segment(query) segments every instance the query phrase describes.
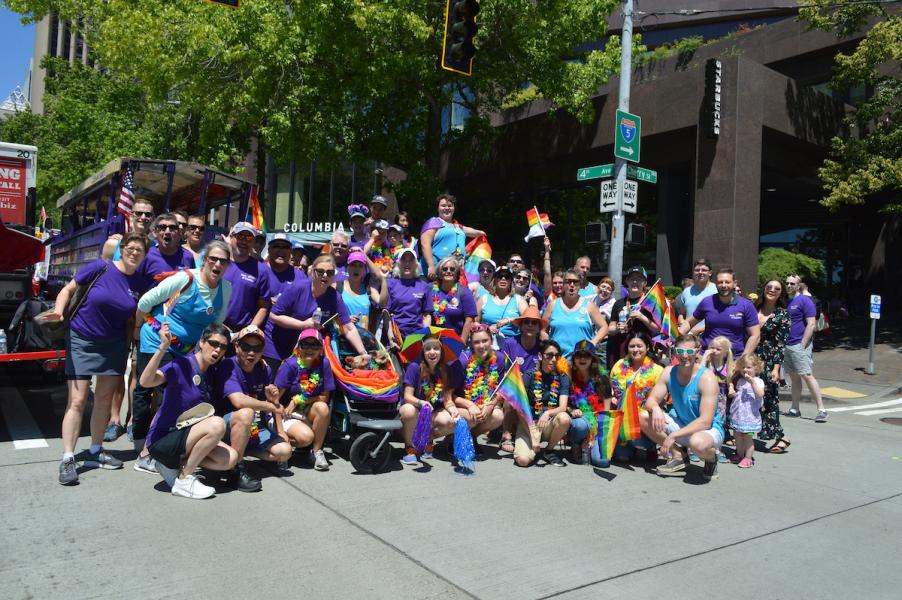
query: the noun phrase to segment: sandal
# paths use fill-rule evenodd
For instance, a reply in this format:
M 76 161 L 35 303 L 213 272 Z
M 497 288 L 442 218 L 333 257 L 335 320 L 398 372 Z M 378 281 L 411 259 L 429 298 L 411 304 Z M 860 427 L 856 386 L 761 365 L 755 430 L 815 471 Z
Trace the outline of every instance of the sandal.
M 506 438 L 501 441 L 500 450 L 509 453 L 514 453 L 514 442 L 511 438 Z
M 768 453 L 779 454 L 787 453 L 786 452 L 791 443 L 790 441 L 784 438 L 779 438 L 767 451 Z
M 754 459 L 752 458 L 743 458 L 738 464 L 739 469 L 740 468 L 746 468 L 744 469 L 751 468 L 754 464 Z

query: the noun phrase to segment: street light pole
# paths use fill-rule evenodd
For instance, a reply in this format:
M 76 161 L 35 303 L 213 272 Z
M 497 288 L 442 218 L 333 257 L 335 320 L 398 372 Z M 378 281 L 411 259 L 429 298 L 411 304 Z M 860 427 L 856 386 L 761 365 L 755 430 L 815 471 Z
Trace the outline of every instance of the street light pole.
M 609 275 L 616 283 L 615 292 L 620 289 L 623 271 L 623 254 L 625 231 L 625 220 L 623 210 L 623 197 L 627 175 L 627 164 L 624 159 L 615 157 L 615 170 L 617 185 L 617 209 L 612 218 L 612 224 L 611 245 L 609 259 Z M 622 28 L 621 43 L 621 62 L 619 86 L 618 110 L 629 112 L 631 73 L 632 29 L 633 0 L 624 0 L 622 10 L 624 19 Z M 615 128 L 619 125 L 615 123 Z

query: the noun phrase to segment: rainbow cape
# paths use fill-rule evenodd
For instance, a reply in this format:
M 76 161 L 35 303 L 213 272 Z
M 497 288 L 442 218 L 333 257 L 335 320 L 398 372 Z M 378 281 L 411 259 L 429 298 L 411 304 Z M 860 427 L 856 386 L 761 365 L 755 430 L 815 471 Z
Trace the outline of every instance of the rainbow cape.
M 250 202 L 248 208 L 248 214 L 246 220 L 252 224 L 258 231 L 266 232 L 266 228 L 264 218 L 262 207 L 257 195 L 257 187 L 255 184 L 251 189 Z
M 479 281 L 478 267 L 481 261 L 492 258 L 492 250 L 485 235 L 481 235 L 468 242 L 465 249 L 468 256 L 467 260 L 464 266 L 464 274 L 468 284 Z
M 650 314 L 652 319 L 657 325 L 661 326 L 667 312 L 669 303 L 666 297 L 663 286 L 659 278 L 655 283 L 646 293 L 633 310 L 633 312 L 643 309 Z
M 497 388 L 496 393 L 502 397 L 512 408 L 518 412 L 528 427 L 532 427 L 534 424 L 531 407 L 527 395 L 521 371 L 518 363 L 514 364 Z
M 609 411 L 602 411 L 597 414 L 598 441 L 601 458 L 605 460 L 611 460 L 617 443 L 623 419 L 623 412 L 619 410 L 611 410 Z
M 635 385 L 631 384 L 627 389 L 627 393 L 623 398 L 620 407 L 623 413 L 623 417 L 621 431 L 621 439 L 625 441 L 638 439 L 641 434 L 639 419 L 639 408 L 640 402 L 636 392 Z
M 529 230 L 525 239 L 526 242 L 535 237 L 545 237 L 545 230 L 552 226 L 553 224 L 547 214 L 543 213 L 539 213 L 537 208 L 534 207 L 526 212 Z

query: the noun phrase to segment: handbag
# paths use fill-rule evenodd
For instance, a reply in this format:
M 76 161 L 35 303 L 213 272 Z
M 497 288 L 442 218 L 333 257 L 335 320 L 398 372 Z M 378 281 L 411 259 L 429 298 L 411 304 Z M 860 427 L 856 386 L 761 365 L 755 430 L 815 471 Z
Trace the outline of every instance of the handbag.
M 206 402 L 202 402 L 197 405 L 181 413 L 177 419 L 175 429 L 180 430 L 191 426 L 209 417 L 213 416 L 215 411 L 212 405 Z
M 63 311 L 63 323 L 70 323 L 77 313 L 81 308 L 86 300 L 89 292 L 94 285 L 107 270 L 109 266 L 110 262 L 105 262 L 103 267 L 91 280 L 87 285 L 77 287 L 75 292 L 68 302 Z

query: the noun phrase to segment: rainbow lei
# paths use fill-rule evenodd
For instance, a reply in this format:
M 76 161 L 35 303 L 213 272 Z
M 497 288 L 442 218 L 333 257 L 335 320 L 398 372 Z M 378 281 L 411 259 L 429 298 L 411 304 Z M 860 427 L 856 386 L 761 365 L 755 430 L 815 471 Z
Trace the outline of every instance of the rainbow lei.
M 604 405 L 600 395 L 596 392 L 594 383 L 591 378 L 584 382 L 579 381 L 580 377 L 579 373 L 575 372 L 571 383 L 570 398 L 574 401 L 574 405 L 582 412 L 582 415 L 588 423 L 590 428 L 588 436 L 583 443 L 584 447 L 591 447 L 597 437 L 598 427 L 597 413 L 604 411 Z
M 620 406 L 629 386 L 635 383 L 636 393 L 643 408 L 648 395 L 656 383 L 659 375 L 663 369 L 653 361 L 650 357 L 646 356 L 638 369 L 631 369 L 628 357 L 619 361 L 619 368 L 612 369 L 611 378 L 614 394 Z
M 433 317 L 434 321 L 434 325 L 438 326 L 445 325 L 447 321 L 445 314 L 449 306 L 456 306 L 458 302 L 457 296 L 458 284 L 456 281 L 448 294 L 442 291 L 438 283 L 434 283 L 432 287 Z
M 183 356 L 189 354 L 195 347 L 196 343 L 181 343 L 179 339 L 176 335 L 172 335 L 171 338 L 170 349 L 174 352 Z M 151 315 L 145 315 L 145 323 L 149 325 L 153 331 L 158 333 L 163 323 Z
M 394 267 L 392 249 L 385 245 L 377 246 L 373 245 L 371 248 L 368 256 L 373 263 L 381 269 L 386 266 L 389 271 Z
M 422 391 L 425 401 L 434 406 L 440 401 L 442 397 L 443 385 L 441 380 L 433 381 L 434 375 L 431 375 L 428 379 L 422 382 Z
M 543 393 L 544 389 L 543 380 L 543 375 L 540 367 L 537 366 L 534 372 L 533 392 L 534 394 L 534 415 L 537 419 L 546 409 L 553 409 L 557 407 L 558 403 L 560 383 L 560 375 L 556 370 L 553 374 L 553 377 L 550 385 L 548 403 L 543 402 Z
M 313 370 L 314 368 L 319 366 L 319 360 L 315 366 L 307 367 L 301 358 L 298 358 L 299 373 L 298 378 L 300 389 L 299 393 L 293 396 L 292 399 L 298 411 L 303 411 L 306 407 L 308 402 L 321 383 L 321 374 L 319 369 Z
M 490 358 L 480 361 L 474 355 L 469 358 L 466 369 L 465 382 L 465 397 L 481 408 L 491 395 L 499 383 L 501 369 L 496 353 L 492 352 Z

